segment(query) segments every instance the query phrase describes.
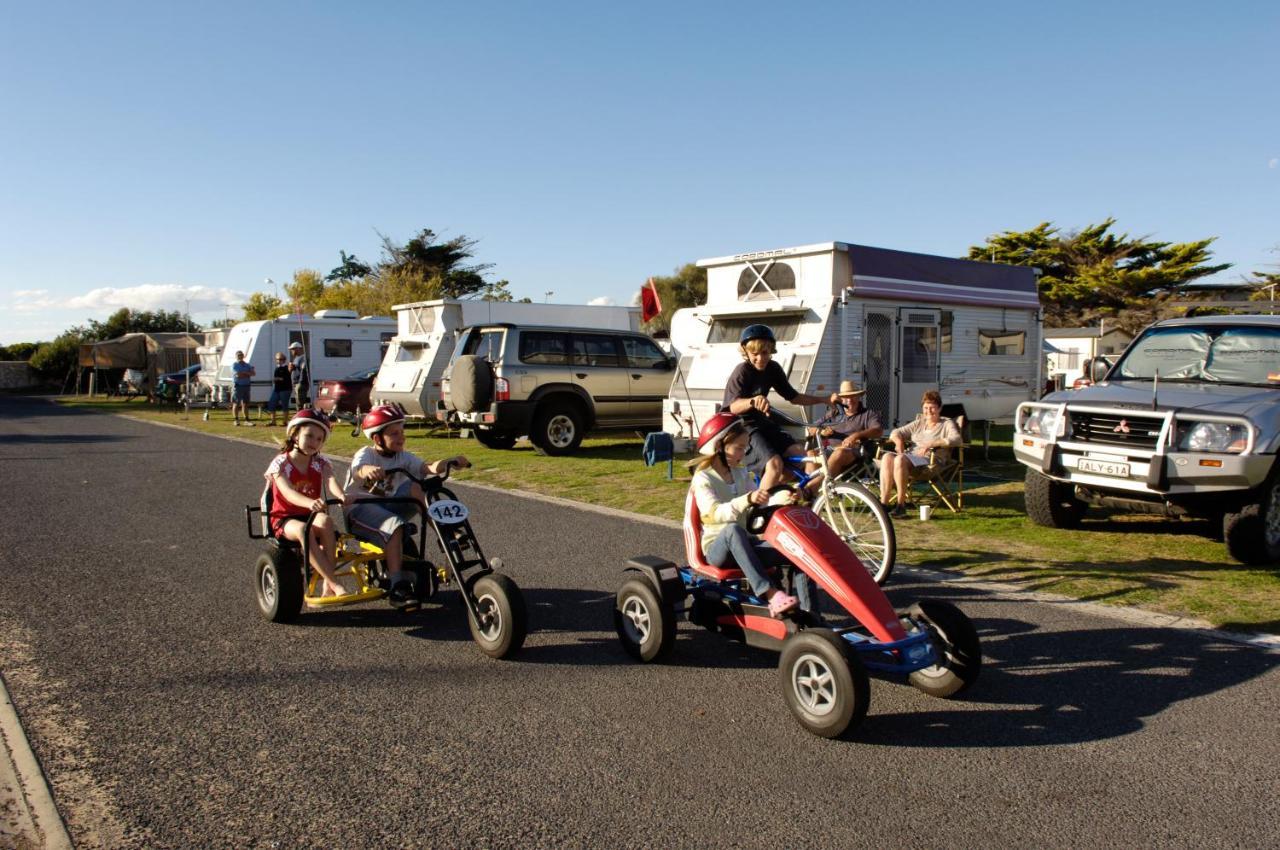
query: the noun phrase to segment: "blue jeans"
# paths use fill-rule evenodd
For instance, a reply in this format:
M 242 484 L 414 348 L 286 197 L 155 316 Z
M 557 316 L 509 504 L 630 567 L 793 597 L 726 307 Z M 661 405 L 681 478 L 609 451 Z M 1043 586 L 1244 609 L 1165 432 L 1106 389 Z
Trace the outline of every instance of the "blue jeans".
M 773 585 L 766 573 L 767 566 L 791 565 L 789 561 L 768 543 L 754 541 L 745 529 L 735 523 L 727 525 L 707 547 L 705 553 L 706 560 L 714 566 L 723 567 L 731 561 L 742 571 L 756 596 L 762 597 Z M 805 611 L 812 611 L 811 587 L 808 576 L 797 568 L 794 573 L 794 585 L 800 608 Z

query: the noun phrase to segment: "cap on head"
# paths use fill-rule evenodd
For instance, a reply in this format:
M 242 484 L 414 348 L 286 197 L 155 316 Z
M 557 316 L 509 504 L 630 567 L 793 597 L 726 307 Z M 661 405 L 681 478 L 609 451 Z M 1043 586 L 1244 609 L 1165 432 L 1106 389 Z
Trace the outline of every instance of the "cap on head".
M 405 415 L 402 409 L 395 405 L 383 404 L 373 407 L 363 418 L 361 424 L 362 431 L 367 438 L 372 439 L 374 435 L 380 432 L 391 425 L 405 420 Z
M 753 324 L 745 327 L 740 336 L 740 345 L 744 345 L 754 339 L 761 339 L 776 343 L 776 338 L 774 333 L 768 325 L 760 324 Z
M 291 350 L 302 350 L 302 344 L 296 341 L 289 344 L 288 348 Z
M 737 428 L 743 427 L 739 417 L 727 411 L 723 411 L 711 417 L 702 427 L 700 431 L 697 446 L 699 453 L 708 456 L 715 454 L 719 449 L 725 439 Z
M 311 424 L 322 428 L 327 438 L 331 429 L 330 421 L 326 415 L 311 408 L 302 408 L 295 413 L 286 426 L 286 434 L 291 434 L 295 428 L 302 425 Z

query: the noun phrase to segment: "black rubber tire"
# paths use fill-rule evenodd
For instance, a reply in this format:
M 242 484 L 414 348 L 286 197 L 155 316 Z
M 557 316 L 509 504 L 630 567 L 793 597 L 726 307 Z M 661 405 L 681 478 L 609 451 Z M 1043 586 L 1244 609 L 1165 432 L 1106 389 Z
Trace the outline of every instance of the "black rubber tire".
M 490 365 L 486 359 L 473 355 L 460 355 L 450 369 L 450 393 L 448 406 L 454 410 L 469 413 L 488 409 L 492 401 L 493 387 L 493 377 Z
M 260 614 L 268 621 L 278 623 L 288 623 L 296 620 L 301 611 L 304 593 L 304 578 L 297 553 L 289 550 L 278 549 L 261 554 L 255 566 L 255 595 Z
M 911 606 L 907 615 L 926 626 L 934 639 L 934 648 L 940 655 L 941 664 L 912 673 L 909 678 L 912 685 L 922 692 L 940 698 L 956 697 L 972 686 L 980 674 L 982 663 L 980 639 L 970 619 L 953 604 L 938 600 L 923 600 Z
M 627 578 L 617 594 L 614 611 L 615 628 L 624 650 L 636 660 L 647 663 L 657 661 L 666 656 L 674 646 L 676 627 L 674 613 L 663 601 L 660 595 L 647 580 L 637 577 Z
M 896 533 L 894 525 L 883 505 L 866 487 L 855 482 L 843 482 L 830 487 L 832 499 L 820 496 L 813 509 L 845 542 L 867 569 L 877 585 L 883 585 L 888 581 L 896 561 Z
M 527 613 L 521 591 L 513 580 L 501 573 L 492 572 L 473 577 L 467 584 L 467 592 L 475 602 L 482 615 L 489 618 L 483 628 L 468 616 L 468 623 L 473 638 L 482 652 L 490 657 L 500 659 L 513 656 L 522 646 L 527 634 Z
M 1084 516 L 1088 505 L 1074 497 L 1072 484 L 1054 481 L 1036 470 L 1028 469 L 1025 476 L 1024 498 L 1027 515 L 1037 525 L 1060 529 L 1069 529 L 1077 527 Z
M 473 433 L 476 440 L 482 445 L 488 448 L 498 450 L 508 450 L 514 447 L 517 440 L 515 435 L 502 434 L 492 430 L 480 429 L 474 429 Z
M 845 641 L 828 628 L 814 628 L 798 632 L 784 641 L 778 668 L 784 700 L 797 722 L 809 732 L 828 739 L 838 737 L 857 727 L 866 716 L 871 698 L 868 674 L 860 658 L 848 648 Z
M 539 455 L 556 456 L 571 454 L 578 449 L 584 436 L 584 417 L 576 404 L 562 402 L 547 402 L 539 406 L 534 418 L 530 439 Z
M 1230 556 L 1243 564 L 1254 566 L 1280 565 L 1280 474 L 1273 473 L 1270 480 L 1264 487 L 1259 504 L 1248 505 L 1238 512 L 1228 512 L 1224 515 L 1222 524 L 1223 538 Z

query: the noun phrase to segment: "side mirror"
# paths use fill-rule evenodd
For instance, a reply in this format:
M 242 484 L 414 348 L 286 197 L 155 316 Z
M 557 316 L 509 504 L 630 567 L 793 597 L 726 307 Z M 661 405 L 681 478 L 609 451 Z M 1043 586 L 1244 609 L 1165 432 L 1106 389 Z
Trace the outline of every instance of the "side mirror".
M 1095 383 L 1101 382 L 1104 379 L 1112 364 L 1105 358 L 1100 356 L 1094 358 L 1090 365 L 1088 377 Z
M 675 359 L 671 357 L 666 358 L 666 359 L 655 364 L 653 368 L 657 371 L 663 371 L 663 372 L 672 370 L 675 366 Z

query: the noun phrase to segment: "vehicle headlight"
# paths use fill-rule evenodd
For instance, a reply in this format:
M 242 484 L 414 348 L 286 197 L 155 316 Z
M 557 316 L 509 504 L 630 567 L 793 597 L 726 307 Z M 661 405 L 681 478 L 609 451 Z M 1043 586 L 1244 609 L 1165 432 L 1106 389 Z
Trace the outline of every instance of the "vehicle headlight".
M 1057 435 L 1060 422 L 1059 410 L 1055 408 L 1036 408 L 1023 421 L 1022 430 L 1026 433 L 1041 436 Z
M 1221 423 L 1202 422 L 1193 424 L 1183 429 L 1178 445 L 1179 449 L 1192 452 L 1223 452 L 1238 453 L 1243 451 L 1247 443 L 1247 430 L 1245 426 Z

